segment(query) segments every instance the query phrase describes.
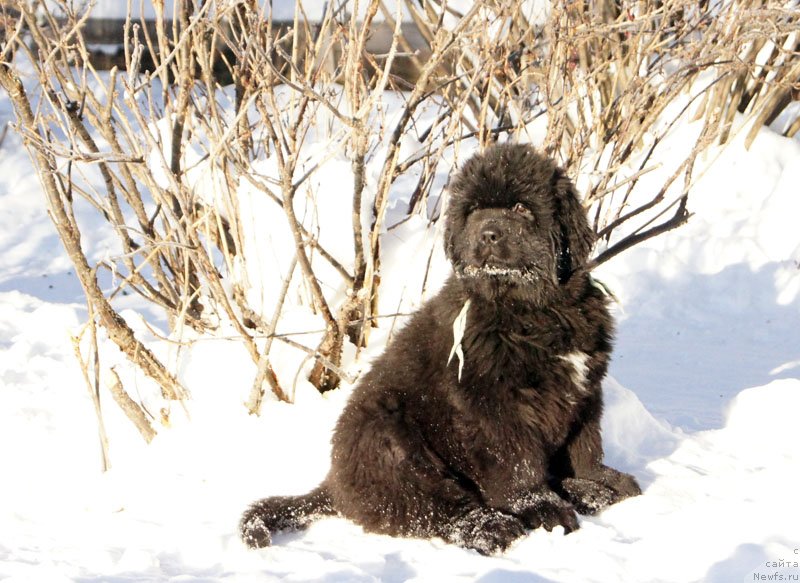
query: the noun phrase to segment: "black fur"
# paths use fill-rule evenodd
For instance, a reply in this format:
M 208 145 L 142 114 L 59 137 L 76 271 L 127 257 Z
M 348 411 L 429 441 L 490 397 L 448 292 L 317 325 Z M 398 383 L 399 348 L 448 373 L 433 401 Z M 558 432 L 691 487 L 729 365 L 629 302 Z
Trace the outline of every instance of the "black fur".
M 334 431 L 330 474 L 318 488 L 306 496 L 265 499 L 253 505 L 242 518 L 242 537 L 254 548 L 270 544 L 270 532 L 300 528 L 321 514 L 339 514 L 363 526 L 367 531 L 410 537 L 437 537 L 488 554 L 502 551 L 530 528 L 563 526 L 567 533 L 579 527 L 575 511 L 589 514 L 641 491 L 633 477 L 604 466 L 599 424 L 602 407 L 601 382 L 607 368 L 611 347 L 612 324 L 604 295 L 592 282 L 585 268 L 594 238 L 570 180 L 549 160 L 523 145 L 497 145 L 470 159 L 453 179 L 445 229 L 445 251 L 455 270 L 440 292 L 415 314 L 357 385 Z M 465 331 L 460 343 L 463 359 L 452 355 L 455 322 L 468 300 Z

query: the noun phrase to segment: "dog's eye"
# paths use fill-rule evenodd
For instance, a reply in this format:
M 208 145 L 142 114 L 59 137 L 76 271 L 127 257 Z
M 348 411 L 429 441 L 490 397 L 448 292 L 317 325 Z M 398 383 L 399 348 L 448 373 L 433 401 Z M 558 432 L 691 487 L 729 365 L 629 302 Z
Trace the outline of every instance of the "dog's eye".
M 526 217 L 527 218 L 531 218 L 533 215 L 532 211 L 522 203 L 516 203 L 512 210 L 516 213 Z

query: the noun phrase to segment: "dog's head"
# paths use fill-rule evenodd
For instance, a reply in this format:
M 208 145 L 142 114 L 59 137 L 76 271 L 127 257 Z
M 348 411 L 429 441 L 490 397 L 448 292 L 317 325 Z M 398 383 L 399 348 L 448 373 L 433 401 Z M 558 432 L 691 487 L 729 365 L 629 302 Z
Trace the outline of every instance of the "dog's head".
M 480 293 L 495 296 L 510 293 L 519 298 L 541 302 L 569 278 L 574 271 L 586 263 L 594 242 L 594 237 L 572 183 L 554 162 L 525 145 L 502 144 L 493 146 L 471 158 L 453 178 L 445 228 L 445 251 L 457 274 Z

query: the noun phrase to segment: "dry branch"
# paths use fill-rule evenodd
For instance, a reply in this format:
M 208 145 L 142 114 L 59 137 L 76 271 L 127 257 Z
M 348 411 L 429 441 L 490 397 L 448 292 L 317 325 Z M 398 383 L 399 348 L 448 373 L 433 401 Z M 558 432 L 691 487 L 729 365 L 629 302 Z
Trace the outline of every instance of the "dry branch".
M 113 366 L 109 371 L 110 377 L 107 384 L 109 390 L 114 400 L 123 412 L 134 425 L 147 443 L 150 443 L 156 434 L 143 408 L 131 398 L 125 390 L 119 377 Z
M 59 178 L 56 160 L 49 152 L 27 141 L 26 145 L 34 158 L 48 203 L 48 207 L 60 238 L 74 266 L 87 300 L 91 303 L 109 337 L 128 357 L 160 386 L 165 398 L 176 399 L 185 397 L 185 391 L 174 377 L 152 353 L 149 349 L 139 342 L 130 328 L 121 316 L 113 309 L 100 288 L 94 271 L 90 266 L 81 247 L 80 231 L 70 210 L 71 202 L 64 184 Z M 27 128 L 37 128 L 37 122 L 21 81 L 6 65 L 0 65 L 0 83 L 9 95 L 20 125 Z
M 109 443 L 102 412 L 99 388 L 99 352 L 97 344 L 96 325 L 92 316 L 80 334 L 71 338 L 75 355 L 81 369 L 84 381 L 89 392 L 94 408 L 98 426 L 98 434 L 101 452 L 101 468 L 105 473 L 110 467 Z M 81 338 L 88 328 L 90 332 L 90 359 L 84 359 L 81 347 Z M 89 372 L 89 362 L 93 362 L 92 373 Z M 91 317 L 91 303 L 89 309 Z

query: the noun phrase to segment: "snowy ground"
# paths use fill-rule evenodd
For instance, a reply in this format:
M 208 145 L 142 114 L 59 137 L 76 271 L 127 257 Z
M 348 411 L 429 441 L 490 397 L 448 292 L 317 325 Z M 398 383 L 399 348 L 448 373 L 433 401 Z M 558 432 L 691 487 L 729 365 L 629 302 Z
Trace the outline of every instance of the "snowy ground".
M 173 425 L 146 448 L 113 404 L 106 403 L 105 418 L 111 438 L 112 471 L 100 474 L 95 415 L 69 341 L 87 318 L 78 285 L 46 215 L 37 180 L 17 137 L 10 132 L 0 150 L 0 553 L 0 581 L 387 581 L 479 581 L 485 583 L 567 581 L 713 581 L 800 580 L 800 511 L 796 494 L 800 476 L 800 201 L 800 144 L 764 129 L 749 152 L 738 141 L 704 162 L 708 167 L 689 199 L 694 216 L 688 226 L 636 248 L 603 266 L 598 275 L 620 297 L 618 342 L 606 392 L 604 435 L 609 463 L 636 475 L 646 492 L 593 518 L 582 518 L 582 528 L 571 536 L 535 531 L 501 557 L 488 558 L 433 540 L 401 540 L 365 534 L 357 527 L 338 518 L 321 521 L 304 533 L 276 536 L 274 548 L 246 551 L 235 534 L 239 513 L 251 499 L 271 494 L 305 492 L 326 474 L 329 432 L 348 394 L 343 389 L 323 399 L 302 390 L 295 406 L 269 402 L 262 418 L 248 418 L 242 404 L 253 375 L 229 341 L 201 341 L 179 362 L 179 374 L 193 395 L 187 415 L 173 415 Z M 418 244 L 411 240 L 390 245 L 386 262 L 403 279 L 400 250 Z M 110 245 L 98 233 L 88 244 L 100 256 Z M 0 96 L 0 122 L 12 119 L 7 99 Z

